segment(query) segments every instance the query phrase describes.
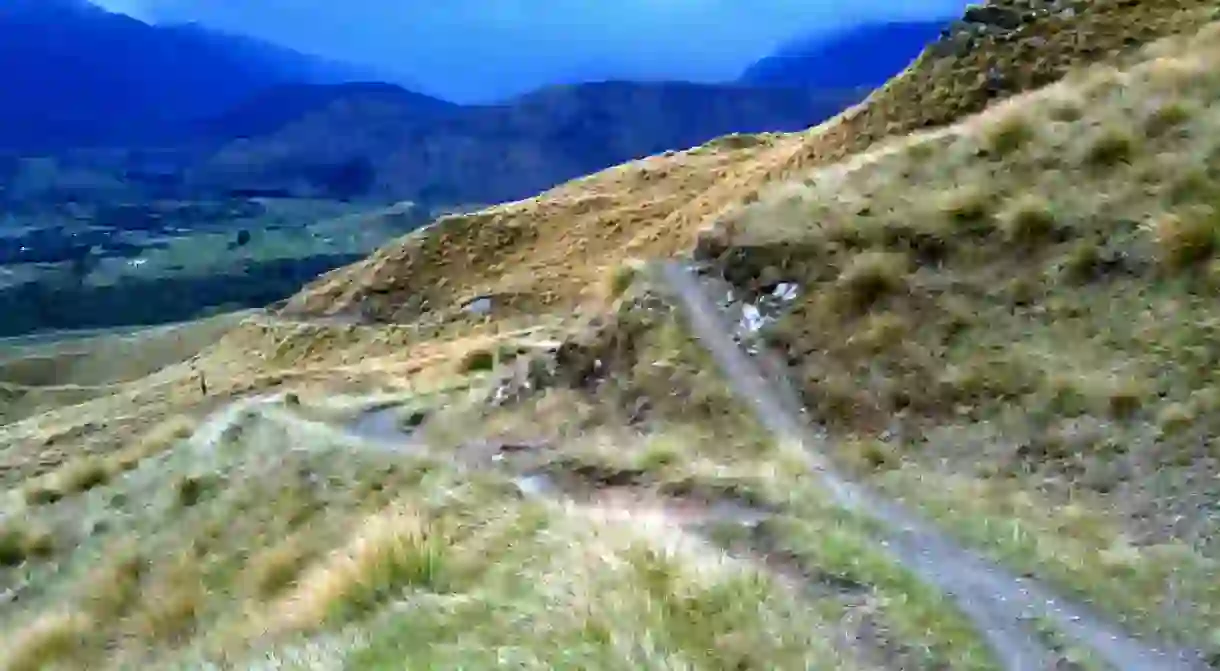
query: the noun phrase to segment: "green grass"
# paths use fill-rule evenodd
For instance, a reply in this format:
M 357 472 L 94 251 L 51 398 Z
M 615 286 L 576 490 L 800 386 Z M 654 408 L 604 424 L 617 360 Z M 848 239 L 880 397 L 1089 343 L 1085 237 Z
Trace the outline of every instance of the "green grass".
M 1053 505 L 1030 494 L 991 482 L 957 477 L 940 477 L 911 469 L 885 474 L 879 482 L 892 494 L 905 497 L 963 541 L 1018 572 L 1040 576 L 1066 594 L 1089 603 L 1134 628 L 1205 646 L 1220 628 L 1220 586 L 1214 578 L 1220 574 L 1220 564 L 1181 544 L 1137 545 L 1127 539 L 1116 524 L 1082 504 Z M 1171 594 L 1176 598 L 1172 608 L 1167 601 Z
M 467 565 L 465 588 L 448 595 L 419 594 L 402 602 L 399 610 L 375 627 L 368 642 L 345 661 L 354 668 L 488 668 L 500 666 L 541 669 L 732 668 L 801 668 L 823 664 L 846 669 L 856 665 L 829 645 L 828 624 L 771 579 L 757 571 L 684 548 L 657 548 L 657 541 L 621 522 L 599 522 L 554 507 L 529 505 L 489 519 L 478 546 L 487 554 L 482 565 Z
M 996 664 L 985 644 L 966 616 L 960 612 L 950 598 L 926 584 L 884 552 L 878 544 L 876 524 L 822 504 L 816 496 L 801 495 L 800 500 L 789 515 L 778 519 L 768 531 L 779 549 L 792 553 L 801 568 L 830 580 L 868 586 L 880 607 L 879 618 L 892 629 L 898 641 L 910 651 L 920 668 L 975 670 L 996 669 Z

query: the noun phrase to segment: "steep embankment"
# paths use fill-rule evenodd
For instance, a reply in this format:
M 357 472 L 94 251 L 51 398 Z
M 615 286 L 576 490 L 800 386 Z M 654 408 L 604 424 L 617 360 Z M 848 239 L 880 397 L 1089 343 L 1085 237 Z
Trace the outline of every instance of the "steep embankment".
M 443 218 L 430 228 L 390 244 L 363 262 L 335 271 L 308 286 L 287 305 L 290 314 L 328 314 L 358 306 L 381 319 L 410 320 L 429 310 L 442 313 L 480 293 L 506 293 L 519 305 L 567 307 L 593 295 L 599 279 L 628 257 L 679 254 L 692 246 L 697 229 L 728 206 L 753 198 L 764 184 L 865 149 L 882 138 L 947 123 L 976 112 L 998 98 L 1057 80 L 1074 68 L 1117 58 L 1163 36 L 1190 32 L 1206 22 L 1215 9 L 1205 0 L 1164 0 L 1153 2 L 1101 0 L 1093 2 L 1052 1 L 1016 4 L 1000 2 L 970 12 L 899 77 L 838 118 L 802 134 L 727 137 L 687 151 L 651 157 L 570 182 L 532 199 L 497 206 L 474 214 Z

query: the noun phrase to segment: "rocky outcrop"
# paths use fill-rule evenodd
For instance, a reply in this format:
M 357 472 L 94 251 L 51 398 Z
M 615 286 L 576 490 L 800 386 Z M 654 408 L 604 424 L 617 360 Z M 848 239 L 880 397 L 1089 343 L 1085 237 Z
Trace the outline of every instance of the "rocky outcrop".
M 954 22 L 943 31 L 940 38 L 931 48 L 931 53 L 937 56 L 963 56 L 977 49 L 990 37 L 1000 41 L 1019 40 L 1023 32 L 1033 30 L 1033 24 L 1053 15 L 1070 21 L 1080 11 L 1087 11 L 1087 7 L 1079 0 L 1018 0 L 1008 2 L 998 2 L 968 7 L 960 20 Z M 1034 40 L 1034 47 L 1039 46 L 1040 40 Z

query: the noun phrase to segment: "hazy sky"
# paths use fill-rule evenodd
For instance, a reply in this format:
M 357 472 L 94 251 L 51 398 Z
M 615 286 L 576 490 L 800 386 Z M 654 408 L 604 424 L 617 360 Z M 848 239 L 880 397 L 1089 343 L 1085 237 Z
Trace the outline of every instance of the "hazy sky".
M 784 40 L 864 20 L 957 16 L 967 0 L 96 0 L 99 4 L 149 20 L 196 21 L 218 28 L 247 33 L 304 51 L 370 66 L 413 82 L 429 93 L 464 102 L 494 99 L 553 82 L 614 77 L 710 81 L 729 79 Z

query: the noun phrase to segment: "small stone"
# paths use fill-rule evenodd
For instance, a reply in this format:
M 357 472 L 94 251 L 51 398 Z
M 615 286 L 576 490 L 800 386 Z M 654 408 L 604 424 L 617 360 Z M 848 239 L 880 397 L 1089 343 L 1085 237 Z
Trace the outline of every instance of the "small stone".
M 487 296 L 481 296 L 468 301 L 463 307 L 464 310 L 472 314 L 479 315 L 488 315 L 491 311 L 493 307 L 493 303 L 491 297 Z

